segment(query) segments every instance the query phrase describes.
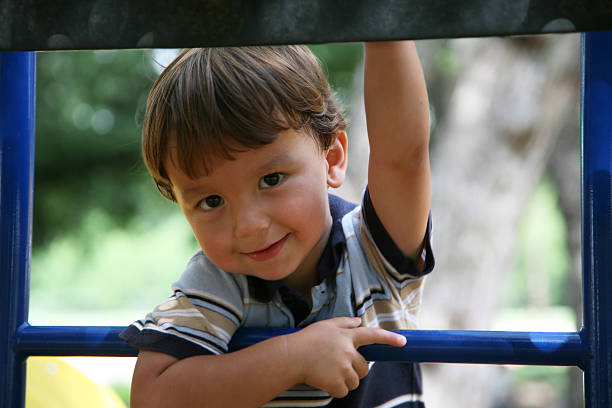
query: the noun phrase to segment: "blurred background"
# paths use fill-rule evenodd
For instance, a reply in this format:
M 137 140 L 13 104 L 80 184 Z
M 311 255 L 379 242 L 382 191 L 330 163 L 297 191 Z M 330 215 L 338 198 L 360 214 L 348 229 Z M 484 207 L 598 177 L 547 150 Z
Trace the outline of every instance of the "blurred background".
M 431 102 L 434 244 L 437 266 L 427 282 L 421 317 L 422 329 L 574 331 L 581 326 L 580 251 L 579 78 L 579 35 L 559 35 L 530 37 L 418 41 Z M 170 285 L 180 274 L 197 245 L 178 208 L 158 194 L 140 158 L 140 132 L 148 90 L 165 65 L 176 55 L 177 50 L 38 52 L 33 252 L 31 267 L 30 323 L 45 325 L 127 325 L 144 315 L 170 294 Z M 578 368 L 424 364 L 425 397 L 428 407 L 571 407 L 582 407 L 582 374 Z M 337 194 L 358 202 L 366 182 L 367 143 L 362 94 L 361 44 L 332 44 L 312 46 L 350 116 L 349 141 L 349 178 Z M 73 357 L 61 359 L 101 385 L 110 387 L 128 404 L 134 358 Z

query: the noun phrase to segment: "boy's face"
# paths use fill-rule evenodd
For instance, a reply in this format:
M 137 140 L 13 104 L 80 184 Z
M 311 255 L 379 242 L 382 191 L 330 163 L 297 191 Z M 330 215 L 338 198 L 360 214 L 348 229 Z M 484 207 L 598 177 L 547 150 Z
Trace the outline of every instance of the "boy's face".
M 255 276 L 269 280 L 283 279 L 295 272 L 306 279 L 311 278 L 328 236 L 331 224 L 326 186 L 338 187 L 343 181 L 346 165 L 346 136 L 343 131 L 327 152 L 323 152 L 313 138 L 299 131 L 289 130 L 280 133 L 275 141 L 262 147 L 234 154 L 235 160 L 215 159 L 210 174 L 191 179 L 173 164 L 177 159 L 175 149 L 171 149 L 172 158 L 164 163 L 173 186 L 176 199 L 189 223 L 200 246 L 213 263 L 227 272 Z

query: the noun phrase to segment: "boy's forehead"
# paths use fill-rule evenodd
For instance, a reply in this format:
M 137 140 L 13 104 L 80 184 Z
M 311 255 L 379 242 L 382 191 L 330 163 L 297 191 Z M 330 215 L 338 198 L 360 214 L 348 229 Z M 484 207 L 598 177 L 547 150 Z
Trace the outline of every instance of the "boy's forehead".
M 163 164 L 167 171 L 171 168 L 176 171 L 179 171 L 189 178 L 196 178 L 208 175 L 223 162 L 235 159 L 235 154 L 249 150 L 249 148 L 244 146 L 240 146 L 236 143 L 227 143 L 223 146 L 204 142 L 191 141 L 188 143 L 180 143 L 176 136 L 171 134 L 168 139 L 163 160 Z
M 266 145 L 255 147 L 231 146 L 232 153 L 217 151 L 203 147 L 190 153 L 189 157 L 185 157 L 184 153 L 177 143 L 175 139 L 169 142 L 166 156 L 164 163 L 169 176 L 173 178 L 178 176 L 189 179 L 207 178 L 222 172 L 229 167 L 241 167 L 244 171 L 265 169 L 288 164 L 301 154 L 313 152 L 320 153 L 320 148 L 317 142 L 309 135 L 302 131 L 290 129 L 279 133 L 274 141 Z

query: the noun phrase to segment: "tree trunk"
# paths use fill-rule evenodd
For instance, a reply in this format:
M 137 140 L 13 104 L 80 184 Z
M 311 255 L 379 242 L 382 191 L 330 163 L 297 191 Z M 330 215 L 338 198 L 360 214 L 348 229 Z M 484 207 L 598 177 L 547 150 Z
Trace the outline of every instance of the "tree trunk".
M 521 210 L 538 182 L 559 136 L 568 120 L 575 112 L 575 97 L 577 86 L 578 40 L 576 35 L 499 39 L 454 40 L 450 43 L 456 51 L 461 65 L 446 113 L 440 119 L 432 145 L 434 243 L 436 258 L 436 269 L 427 282 L 421 318 L 421 328 L 450 329 L 489 329 L 500 302 L 506 279 L 514 264 L 518 223 Z M 503 378 L 494 374 L 504 372 L 499 367 L 451 365 L 425 365 L 425 396 L 430 407 L 465 406 L 486 407 L 491 406 Z

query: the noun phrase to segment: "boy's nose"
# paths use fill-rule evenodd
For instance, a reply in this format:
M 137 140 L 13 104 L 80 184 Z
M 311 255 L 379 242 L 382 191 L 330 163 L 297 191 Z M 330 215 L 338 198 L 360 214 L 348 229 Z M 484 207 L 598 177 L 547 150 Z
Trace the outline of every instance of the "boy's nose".
M 251 208 L 239 210 L 234 215 L 234 224 L 233 222 L 234 236 L 237 238 L 243 238 L 253 236 L 269 228 L 270 224 L 270 219 L 262 209 L 258 207 L 251 207 Z

